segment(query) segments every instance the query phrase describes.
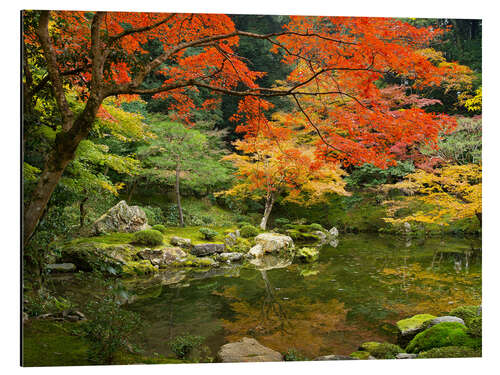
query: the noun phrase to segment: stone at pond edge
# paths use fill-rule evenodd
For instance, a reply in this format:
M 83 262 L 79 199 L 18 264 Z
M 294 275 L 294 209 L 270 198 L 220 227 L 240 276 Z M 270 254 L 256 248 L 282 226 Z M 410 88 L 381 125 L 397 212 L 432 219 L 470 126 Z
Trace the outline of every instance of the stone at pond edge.
M 374 357 L 378 359 L 394 359 L 398 353 L 405 352 L 402 348 L 397 345 L 385 342 L 381 343 L 377 342 L 366 342 L 360 345 L 359 350 L 365 351 Z
M 254 339 L 245 337 L 236 342 L 226 344 L 221 347 L 218 353 L 218 356 L 221 361 L 225 363 L 246 362 L 267 362 L 282 361 L 283 359 L 282 355 L 278 352 L 264 346 Z
M 292 249 L 294 246 L 292 238 L 289 236 L 284 235 L 275 233 L 261 233 L 255 237 L 255 241 L 257 245 L 261 245 L 264 252 L 272 252 Z
M 351 356 L 339 355 L 324 355 L 326 356 L 321 356 L 314 359 L 316 361 L 321 361 L 340 360 L 359 360 L 359 358 L 349 357 Z
M 338 237 L 339 233 L 336 227 L 332 227 L 328 232 L 329 232 L 330 236 L 337 237 Z
M 226 248 L 224 244 L 216 243 L 206 243 L 202 244 L 194 245 L 191 250 L 191 254 L 195 255 L 196 256 L 202 256 L 213 255 L 217 253 L 222 253 L 226 250 L 224 249 Z
M 465 322 L 461 318 L 453 316 L 442 316 L 435 318 L 425 323 L 425 325 L 426 329 L 443 322 L 453 322 L 461 324 L 465 326 Z
M 162 249 L 156 249 L 152 250 L 148 248 L 144 249 L 136 254 L 138 257 L 144 260 L 149 260 L 152 265 L 159 266 L 164 266 L 183 259 L 188 255 L 179 247 L 169 247 Z
M 257 244 L 250 249 L 246 255 L 249 258 L 259 258 L 263 256 L 264 255 L 264 251 L 262 245 L 258 244 Z
M 417 356 L 416 354 L 406 353 L 399 353 L 394 357 L 397 359 L 413 359 L 417 358 Z
M 192 247 L 191 239 L 182 238 L 177 236 L 173 236 L 170 240 L 170 243 L 175 246 L 178 246 L 182 248 L 189 249 Z
M 369 352 L 365 351 L 357 351 L 352 353 L 349 355 L 353 358 L 363 360 L 369 360 L 376 359 L 375 357 L 371 356 Z
M 239 261 L 243 259 L 243 253 L 233 252 L 235 253 L 222 253 L 217 256 L 217 259 L 221 261 L 225 261 L 234 262 Z
M 426 328 L 425 323 L 437 317 L 430 314 L 418 314 L 409 318 L 398 321 L 396 325 L 399 331 L 398 338 L 398 344 L 403 347 L 407 345 L 415 335 L 422 331 Z
M 72 272 L 76 271 L 76 267 L 75 264 L 71 263 L 60 263 L 56 264 L 47 264 L 45 268 L 51 272 Z
M 125 264 L 133 260 L 136 249 L 131 245 L 107 245 L 95 242 L 89 242 L 91 243 L 75 244 L 71 244 L 63 248 L 61 252 L 60 261 L 63 263 L 72 263 L 76 265 L 77 270 L 85 271 L 106 270 L 109 266 L 115 269 L 119 269 Z
M 150 227 L 147 222 L 147 218 L 145 213 L 139 206 L 128 206 L 126 202 L 123 200 L 111 208 L 97 220 L 96 220 L 92 226 L 92 233 L 95 235 L 112 232 L 134 232 L 144 230 Z

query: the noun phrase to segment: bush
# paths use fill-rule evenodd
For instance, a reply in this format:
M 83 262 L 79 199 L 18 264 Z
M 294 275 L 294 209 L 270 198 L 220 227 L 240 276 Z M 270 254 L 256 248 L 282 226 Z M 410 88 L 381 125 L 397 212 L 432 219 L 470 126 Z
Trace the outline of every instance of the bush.
M 200 228 L 199 230 L 202 234 L 206 240 L 211 240 L 215 238 L 218 234 L 218 232 L 208 228 Z
M 88 355 L 90 360 L 99 364 L 111 364 L 117 351 L 129 348 L 129 337 L 140 328 L 142 324 L 140 317 L 137 313 L 124 310 L 120 306 L 115 300 L 109 297 L 103 299 L 89 303 L 86 308 L 87 315 L 90 319 L 84 325 L 85 338 L 89 341 Z
M 138 244 L 153 246 L 161 245 L 163 242 L 163 236 L 161 232 L 157 230 L 151 229 L 147 229 L 149 230 L 145 230 L 134 233 L 132 242 Z
M 242 221 L 237 223 L 238 228 L 241 228 L 245 226 L 252 226 L 252 224 L 250 222 L 246 221 Z
M 311 230 L 321 231 L 324 231 L 325 230 L 320 224 L 314 223 L 312 224 L 310 224 L 309 227 Z
M 469 326 L 471 321 L 479 315 L 478 312 L 478 306 L 462 306 L 460 307 L 453 309 L 455 310 L 450 311 L 449 315 L 458 317 L 464 320 L 466 326 Z
M 255 237 L 259 232 L 257 228 L 251 225 L 246 225 L 242 227 L 241 226 L 240 233 L 241 237 L 246 238 Z
M 142 208 L 145 213 L 148 220 L 148 224 L 152 225 L 156 225 L 157 224 L 165 221 L 164 215 L 162 209 L 159 207 L 147 206 L 142 207 Z
M 244 253 L 248 252 L 251 247 L 252 247 L 252 243 L 248 239 L 240 237 L 237 237 L 233 246 L 231 246 L 229 250 L 232 252 L 240 252 Z
M 72 305 L 70 301 L 62 297 L 57 297 L 52 295 L 47 291 L 42 291 L 31 294 L 25 294 L 24 298 L 23 311 L 27 313 L 31 317 L 35 317 L 43 314 L 60 312 L 71 309 Z
M 276 219 L 275 220 L 275 225 L 279 227 L 283 227 L 285 225 L 290 223 L 290 220 L 287 218 L 278 218 Z
M 170 348 L 177 358 L 182 359 L 187 357 L 191 352 L 195 348 L 200 347 L 204 339 L 203 337 L 199 336 L 187 335 L 179 336 L 174 339 L 170 344 Z
M 434 348 L 449 346 L 465 346 L 474 348 L 481 345 L 478 340 L 471 337 L 467 334 L 467 329 L 463 324 L 452 322 L 442 322 L 416 335 L 409 344 L 406 349 L 408 353 L 417 353 L 423 351 L 427 351 Z
M 378 359 L 394 359 L 398 353 L 404 353 L 403 349 L 397 345 L 388 343 L 366 342 L 360 346 L 360 350 L 364 350 L 370 353 L 374 357 Z
M 446 347 L 436 348 L 423 352 L 419 353 L 418 358 L 460 358 L 477 357 L 481 357 L 481 350 L 473 349 L 468 347 L 450 346 Z
M 151 229 L 156 230 L 164 234 L 165 234 L 167 229 L 166 228 L 164 225 L 160 224 L 157 224 L 151 227 L 153 228 Z
M 297 257 L 303 262 L 308 263 L 312 262 L 318 259 L 319 255 L 319 253 L 318 249 L 314 248 L 302 247 L 304 248 L 299 249 L 297 253 Z
M 482 337 L 482 317 L 480 316 L 471 319 L 468 326 L 469 330 L 469 334 L 474 337 Z

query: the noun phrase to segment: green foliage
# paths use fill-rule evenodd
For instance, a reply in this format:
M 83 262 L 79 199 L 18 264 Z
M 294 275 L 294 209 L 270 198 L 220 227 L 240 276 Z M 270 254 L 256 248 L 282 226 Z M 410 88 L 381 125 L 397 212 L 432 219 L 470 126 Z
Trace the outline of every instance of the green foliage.
M 251 225 L 245 225 L 240 228 L 240 233 L 241 237 L 245 238 L 249 238 L 257 236 L 259 232 L 259 230 L 255 227 Z
M 231 252 L 239 252 L 246 253 L 252 247 L 252 243 L 248 239 L 240 237 L 237 237 L 233 246 L 230 247 Z
M 160 207 L 152 206 L 144 206 L 146 207 L 141 207 L 144 211 L 148 220 L 148 224 L 154 226 L 161 223 L 166 221 L 165 218 L 164 214 L 161 208 Z
M 416 353 L 429 350 L 435 348 L 449 346 L 465 346 L 474 348 L 480 346 L 480 342 L 476 339 L 474 339 L 467 334 L 467 329 L 463 324 L 452 322 L 444 322 L 433 326 L 418 334 L 411 340 L 406 349 L 410 353 Z
M 153 225 L 152 228 L 154 230 L 156 230 L 162 233 L 162 234 L 166 233 L 166 227 L 164 225 L 160 224 L 155 224 L 157 225 Z
M 153 246 L 157 246 L 162 244 L 163 242 L 163 237 L 162 233 L 157 230 L 150 229 L 146 230 L 145 230 L 134 233 L 133 239 L 132 242 L 137 244 Z
M 290 223 L 290 220 L 287 218 L 278 218 L 274 220 L 276 226 L 281 228 L 282 227 L 285 225 Z
M 86 311 L 89 318 L 84 327 L 85 337 L 89 342 L 88 356 L 91 361 L 100 364 L 111 364 L 117 351 L 128 349 L 130 336 L 134 333 L 143 325 L 140 316 L 136 313 L 125 310 L 112 298 L 105 297 L 97 301 L 90 302 L 86 307 Z
M 187 357 L 191 353 L 193 349 L 200 347 L 204 340 L 203 336 L 186 335 L 182 335 L 184 336 L 179 336 L 170 342 L 170 348 L 177 358 L 182 359 Z
M 360 349 L 368 352 L 374 357 L 378 359 L 394 359 L 398 353 L 403 353 L 405 352 L 402 348 L 397 345 L 389 343 L 368 342 L 361 344 Z
M 41 290 L 37 292 L 25 293 L 24 297 L 23 310 L 25 312 L 31 317 L 36 317 L 43 314 L 52 313 L 56 313 L 68 310 L 72 307 L 72 303 L 67 299 L 60 296 L 59 297 L 55 296 L 46 290 Z
M 477 357 L 481 357 L 481 350 L 468 347 L 456 346 L 447 346 L 445 347 L 435 348 L 419 353 L 418 358 L 462 358 Z
M 370 359 L 370 353 L 362 350 L 363 351 L 357 351 L 350 354 L 350 357 L 362 360 L 366 360 Z
M 283 356 L 283 357 L 285 361 L 304 361 L 308 360 L 306 357 L 301 354 L 296 350 L 292 348 L 293 349 L 289 349 Z
M 199 230 L 202 234 L 206 240 L 211 240 L 215 238 L 219 233 L 211 229 L 207 228 L 200 228 Z
M 312 230 L 320 231 L 324 231 L 325 229 L 320 225 L 322 224 L 313 223 L 309 225 L 309 228 Z
M 245 226 L 253 226 L 250 222 L 246 221 L 239 221 L 241 222 L 237 222 L 238 229 L 239 228 L 241 228 Z
M 348 189 L 353 190 L 390 183 L 394 183 L 401 180 L 406 175 L 415 171 L 412 161 L 407 160 L 405 161 L 398 161 L 396 166 L 392 166 L 385 169 L 380 169 L 370 164 L 366 163 L 361 166 L 354 168 L 350 175 L 346 176 L 345 179 Z
M 482 318 L 480 315 L 479 317 L 475 317 L 471 319 L 468 325 L 469 330 L 469 334 L 474 337 L 482 337 Z
M 449 312 L 449 315 L 458 317 L 464 320 L 466 326 L 470 326 L 471 323 L 473 319 L 478 317 L 478 306 L 463 306 L 456 308 Z
M 130 276 L 135 276 L 137 275 L 142 276 L 150 274 L 157 272 L 157 268 L 152 265 L 150 261 L 146 260 L 142 260 L 138 261 L 128 261 L 122 268 L 122 274 Z

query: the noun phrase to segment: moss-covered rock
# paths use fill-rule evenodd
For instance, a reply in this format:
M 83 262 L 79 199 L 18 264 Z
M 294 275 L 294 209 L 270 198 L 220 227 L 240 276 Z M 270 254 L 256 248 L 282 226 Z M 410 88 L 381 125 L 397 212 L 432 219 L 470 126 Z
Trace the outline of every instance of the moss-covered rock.
M 284 232 L 289 236 L 295 241 L 302 242 L 315 242 L 319 240 L 319 236 L 316 235 L 311 233 L 303 232 L 300 231 L 295 229 L 288 229 Z
M 152 273 L 158 272 L 158 269 L 152 265 L 150 261 L 146 260 L 141 260 L 139 261 L 131 261 L 126 263 L 122 268 L 122 274 L 129 276 L 154 274 Z
M 394 359 L 398 353 L 403 353 L 405 352 L 402 348 L 397 345 L 389 343 L 369 342 L 365 342 L 360 346 L 359 350 L 369 352 L 369 354 L 378 359 Z
M 364 360 L 373 359 L 369 352 L 365 351 L 357 351 L 350 354 L 350 357 L 357 359 Z
M 252 246 L 252 242 L 248 239 L 240 237 L 237 237 L 234 241 L 232 246 L 228 247 L 227 247 L 226 251 L 233 252 L 243 253 L 247 253 L 250 249 Z
M 398 344 L 404 348 L 415 336 L 417 334 L 422 331 L 426 328 L 426 323 L 433 319 L 437 317 L 430 314 L 418 314 L 409 318 L 398 321 L 396 325 L 399 331 L 398 336 Z
M 474 349 L 469 347 L 453 346 L 448 346 L 446 347 L 434 348 L 424 352 L 419 353 L 418 357 L 421 358 L 462 358 L 477 357 L 481 357 L 481 349 Z
M 156 230 L 164 234 L 165 232 L 166 234 L 167 229 L 164 225 L 160 224 L 153 225 L 151 229 Z
M 298 250 L 296 255 L 298 259 L 302 262 L 306 263 L 310 263 L 313 262 L 319 258 L 319 250 L 316 248 L 304 247 Z
M 449 315 L 455 316 L 460 318 L 464 320 L 466 326 L 470 325 L 471 320 L 479 316 L 478 312 L 480 307 L 476 306 L 462 306 L 460 307 L 453 309 L 455 310 L 450 311 Z
M 463 325 L 459 323 L 449 322 L 445 322 L 436 325 L 424 331 L 419 333 L 414 337 L 406 348 L 406 351 L 410 353 L 417 353 L 435 348 L 450 346 L 465 346 L 475 348 L 481 345 L 479 340 L 472 337 L 467 334 L 467 328 Z

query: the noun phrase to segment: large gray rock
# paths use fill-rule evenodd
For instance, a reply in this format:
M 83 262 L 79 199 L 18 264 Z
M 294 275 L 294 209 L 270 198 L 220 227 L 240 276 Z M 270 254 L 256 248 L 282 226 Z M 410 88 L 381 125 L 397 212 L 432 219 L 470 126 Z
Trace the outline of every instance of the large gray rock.
M 190 249 L 192 246 L 191 239 L 182 238 L 177 236 L 173 236 L 170 240 L 170 242 L 172 245 L 187 249 Z
M 220 253 L 217 257 L 217 259 L 221 261 L 225 261 L 234 262 L 239 261 L 243 259 L 243 253 L 235 252 L 231 253 Z
M 233 343 L 229 343 L 222 346 L 218 353 L 218 356 L 222 362 L 230 363 L 237 362 L 267 362 L 282 361 L 283 359 L 280 353 L 262 345 L 256 340 L 252 338 L 245 338 Z
M 246 255 L 247 258 L 259 258 L 263 256 L 264 255 L 264 251 L 262 245 L 258 244 L 257 244 L 250 249 Z
M 265 253 L 278 252 L 284 250 L 289 250 L 293 248 L 294 244 L 292 238 L 286 235 L 281 234 L 277 233 L 261 233 L 255 237 L 255 241 L 257 245 L 261 245 L 262 249 Z
M 326 356 L 321 356 L 314 359 L 316 361 L 321 361 L 340 360 L 358 360 L 360 359 L 344 355 L 324 355 Z
M 150 228 L 147 222 L 147 218 L 145 213 L 139 206 L 128 206 L 126 202 L 123 200 L 111 208 L 92 225 L 92 230 L 93 234 L 98 235 L 103 233 L 116 232 L 134 232 Z
M 212 255 L 219 253 L 224 253 L 225 249 L 226 248 L 224 244 L 214 243 L 206 243 L 202 244 L 194 245 L 191 250 L 191 254 L 192 254 L 199 257 L 203 256 Z
M 188 255 L 179 247 L 167 247 L 169 248 L 158 249 L 154 249 L 154 250 L 147 248 L 137 253 L 137 256 L 141 259 L 150 261 L 152 265 L 159 266 L 164 266 L 176 262 L 183 260 Z

